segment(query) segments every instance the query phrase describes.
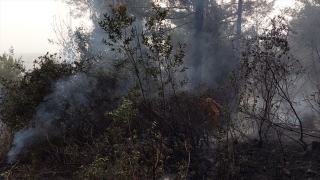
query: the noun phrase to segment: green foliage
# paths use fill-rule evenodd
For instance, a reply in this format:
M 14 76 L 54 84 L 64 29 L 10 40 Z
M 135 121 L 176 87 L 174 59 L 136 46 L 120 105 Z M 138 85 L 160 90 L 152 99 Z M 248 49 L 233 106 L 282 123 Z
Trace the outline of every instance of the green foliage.
M 6 124 L 9 129 L 13 130 L 17 130 L 28 125 L 28 123 L 33 117 L 35 113 L 35 108 L 39 103 L 43 101 L 43 98 L 51 92 L 51 83 L 56 80 L 65 76 L 69 76 L 77 70 L 77 71 L 81 69 L 81 67 L 72 65 L 65 62 L 60 63 L 56 59 L 56 55 L 47 55 L 39 57 L 39 62 L 35 60 L 35 67 L 32 71 L 25 72 L 25 75 L 18 81 L 10 83 L 5 84 L 6 90 L 5 98 L 1 107 L 0 112 L 2 116 L 2 121 Z
M 122 165 L 129 164 L 136 162 L 138 164 L 129 166 L 131 170 L 131 178 L 140 177 L 151 179 L 156 179 L 163 170 L 163 166 L 173 148 L 168 148 L 166 130 L 171 126 L 167 116 L 170 107 L 166 106 L 171 95 L 173 95 L 179 86 L 175 84 L 179 82 L 182 87 L 186 83 L 188 79 L 179 77 L 181 73 L 185 72 L 187 68 L 183 66 L 185 45 L 179 42 L 177 48 L 171 43 L 172 37 L 166 30 L 165 22 L 168 10 L 164 9 L 157 5 L 152 4 L 152 12 L 146 19 L 145 27 L 141 30 L 138 30 L 139 25 L 135 25 L 135 17 L 127 14 L 126 5 L 122 4 L 119 8 L 112 8 L 112 14 L 104 14 L 105 19 L 99 23 L 99 26 L 108 33 L 108 38 L 103 39 L 103 43 L 110 47 L 111 51 L 121 54 L 125 54 L 123 61 L 129 69 L 129 75 L 126 83 L 133 78 L 133 83 L 128 93 L 128 98 L 134 99 L 139 108 L 139 113 L 144 114 L 140 118 L 135 120 L 136 123 L 128 126 L 124 134 L 119 132 L 115 133 L 113 132 L 119 128 L 113 127 L 111 133 L 112 134 L 118 134 L 127 135 L 127 140 L 130 145 L 129 155 L 127 150 L 121 150 L 127 153 L 121 155 L 117 160 L 120 160 Z M 127 114 L 120 114 L 116 111 L 111 114 L 116 125 L 118 117 L 122 117 L 122 124 L 127 123 L 126 119 Z M 133 162 L 129 163 L 123 161 L 121 157 L 128 157 Z M 138 135 L 143 139 L 137 140 Z M 152 111 L 159 116 L 152 115 Z M 161 100 L 155 99 L 157 96 Z M 116 157 L 116 155 L 107 157 Z M 109 138 L 113 136 L 109 134 Z M 143 171 L 136 171 L 140 169 Z
M 13 57 L 14 53 L 14 49 L 11 47 L 9 50 L 9 54 L 4 53 L 0 59 L 0 78 L 2 78 L 2 81 L 16 81 L 21 79 L 22 77 L 23 67 L 22 60 L 21 62 L 22 57 L 21 57 L 18 59 L 14 59 Z
M 122 61 L 129 62 L 131 66 L 135 81 L 131 93 L 137 96 L 142 95 L 144 100 L 149 99 L 152 94 L 156 93 L 162 98 L 166 97 L 164 93 L 170 89 L 174 91 L 177 81 L 176 77 L 178 73 L 184 72 L 187 68 L 182 66 L 183 64 L 184 52 L 185 45 L 178 42 L 178 47 L 176 51 L 171 41 L 171 35 L 167 34 L 164 24 L 168 10 L 160 8 L 158 5 L 152 4 L 153 13 L 146 19 L 145 29 L 138 32 L 137 26 L 134 25 L 135 17 L 127 14 L 126 4 L 122 4 L 119 8 L 112 8 L 112 13 L 110 16 L 108 13 L 104 14 L 105 19 L 99 23 L 99 26 L 108 33 L 108 39 L 103 39 L 103 43 L 111 48 L 111 50 L 120 53 L 124 53 L 127 57 Z M 181 85 L 185 84 L 186 79 L 180 79 Z M 135 93 L 136 89 L 140 91 L 140 93 Z
M 137 110 L 134 110 L 132 107 L 132 102 L 129 101 L 125 99 L 123 99 L 123 104 L 121 104 L 118 108 L 113 111 L 107 114 L 111 116 L 114 121 L 115 124 L 119 126 L 128 127 L 131 123 L 130 121 L 135 118 L 137 114 Z
M 96 149 L 101 149 L 101 153 L 96 156 L 94 161 L 90 164 L 82 167 L 78 174 L 79 178 L 84 179 L 150 179 L 159 176 L 159 173 L 162 172 L 162 168 L 165 158 L 164 154 L 160 152 L 157 141 L 160 141 L 161 135 L 155 132 L 156 125 L 154 123 L 148 128 L 147 132 L 148 139 L 139 139 L 137 131 L 134 127 L 134 123 L 137 116 L 138 111 L 132 107 L 132 102 L 131 102 L 123 98 L 123 103 L 116 109 L 106 114 L 107 116 L 111 116 L 113 120 L 112 124 L 107 128 L 104 134 L 100 138 L 96 139 L 95 145 Z M 105 154 L 105 156 L 101 155 Z
M 179 77 L 179 74 L 185 72 L 187 68 L 183 66 L 184 51 L 185 45 L 179 42 L 176 49 L 171 42 L 172 38 L 164 25 L 168 11 L 154 4 L 152 6 L 153 12 L 146 19 L 145 27 L 140 32 L 135 24 L 135 17 L 127 13 L 126 5 L 121 5 L 117 8 L 112 8 L 111 14 L 104 14 L 105 19 L 98 24 L 107 34 L 107 38 L 103 39 L 103 43 L 109 47 L 111 51 L 121 54 L 125 54 L 124 59 L 120 60 L 129 71 L 129 75 L 126 84 L 133 78 L 134 82 L 128 92 L 128 98 L 135 100 L 132 104 L 130 101 L 124 99 L 123 104 L 113 111 L 106 114 L 113 120 L 102 137 L 96 141 L 96 147 L 101 150 L 93 163 L 83 168 L 79 174 L 80 178 L 107 179 L 154 179 L 159 178 L 164 169 L 168 164 L 170 157 L 174 151 L 184 154 L 183 157 L 175 157 L 171 161 L 177 160 L 181 164 L 177 165 L 180 171 L 188 171 L 187 161 L 183 158 L 191 148 L 188 140 L 184 140 L 176 143 L 184 144 L 185 149 L 179 150 L 174 147 L 172 142 L 168 142 L 168 138 L 167 131 L 174 122 L 168 122 L 168 116 L 170 107 L 166 105 L 169 99 L 175 92 L 177 88 L 177 81 L 182 86 L 187 83 L 187 79 Z M 137 109 L 131 108 L 134 103 L 135 105 Z M 105 153 L 105 157 L 100 155 Z M 176 79 L 177 75 L 180 79 Z
M 201 106 L 201 100 L 193 96 L 187 97 L 181 96 L 175 93 L 178 89 L 177 82 L 182 86 L 188 81 L 180 75 L 188 69 L 184 65 L 185 45 L 179 42 L 177 47 L 171 43 L 172 37 L 168 32 L 165 22 L 168 11 L 154 4 L 152 6 L 153 12 L 146 19 L 144 28 L 139 32 L 134 17 L 126 13 L 126 5 L 122 5 L 118 8 L 112 8 L 112 14 L 104 14 L 105 19 L 99 23 L 100 27 L 108 33 L 108 38 L 103 39 L 103 43 L 116 53 L 125 54 L 125 58 L 121 61 L 129 68 L 130 72 L 126 83 L 133 78 L 134 82 L 128 93 L 128 98 L 132 99 L 134 103 L 138 108 L 139 116 L 134 119 L 134 123 L 126 127 L 122 127 L 128 122 L 126 117 L 131 117 L 124 113 L 119 113 L 126 109 L 120 106 L 121 111 L 116 110 L 112 113 L 114 122 L 107 130 L 107 139 L 101 141 L 111 147 L 115 143 L 117 150 L 109 150 L 106 152 L 122 152 L 121 155 L 113 154 L 103 158 L 104 161 L 112 162 L 111 168 L 117 167 L 120 169 L 131 169 L 131 174 L 126 177 L 138 178 L 154 179 L 158 178 L 160 173 L 172 166 L 175 173 L 179 173 L 182 177 L 188 175 L 200 177 L 206 171 L 199 166 L 199 152 L 203 148 L 200 144 L 200 139 L 206 136 L 212 135 L 214 123 L 205 121 L 209 118 L 203 116 L 204 110 L 194 102 L 198 102 Z M 116 125 L 120 116 L 122 126 Z M 141 169 L 144 174 L 140 174 L 135 169 Z M 131 167 L 129 168 L 119 168 L 122 165 Z M 131 163 L 125 162 L 128 158 Z M 119 22 L 119 26 L 114 24 Z M 202 130 L 206 128 L 206 133 Z M 138 162 L 133 166 L 133 162 Z M 188 109 L 193 106 L 192 110 Z M 130 112 L 127 108 L 126 112 Z M 122 157 L 126 157 L 124 161 Z M 97 163 L 101 162 L 101 158 Z

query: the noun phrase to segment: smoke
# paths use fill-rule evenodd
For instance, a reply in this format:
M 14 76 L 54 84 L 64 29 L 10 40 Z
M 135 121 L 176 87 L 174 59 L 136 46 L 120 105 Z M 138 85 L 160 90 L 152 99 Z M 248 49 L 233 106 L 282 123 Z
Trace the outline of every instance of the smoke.
M 75 114 L 78 107 L 87 107 L 90 102 L 89 96 L 96 86 L 96 82 L 95 78 L 89 77 L 82 73 L 77 73 L 67 78 L 56 81 L 53 85 L 53 93 L 49 95 L 44 98 L 44 102 L 40 103 L 36 110 L 36 114 L 34 118 L 29 125 L 29 127 L 26 127 L 15 133 L 11 149 L 8 153 L 8 162 L 13 163 L 16 161 L 17 157 L 21 152 L 26 151 L 30 147 L 45 140 L 62 134 L 69 128 L 74 128 L 80 125 L 81 122 L 78 122 L 77 119 L 78 119 L 76 115 L 72 118 L 66 120 L 62 118 L 63 114 L 69 112 Z

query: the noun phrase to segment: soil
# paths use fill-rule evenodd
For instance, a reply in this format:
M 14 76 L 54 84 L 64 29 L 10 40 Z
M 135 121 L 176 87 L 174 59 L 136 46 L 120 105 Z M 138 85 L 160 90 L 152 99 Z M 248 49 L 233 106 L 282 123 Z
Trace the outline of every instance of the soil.
M 230 180 L 271 180 L 275 179 L 288 180 L 320 180 L 320 131 L 312 130 L 303 130 L 307 135 L 304 136 L 304 140 L 308 146 L 306 150 L 297 142 L 300 138 L 300 134 L 289 131 L 282 131 L 279 137 L 276 129 L 268 131 L 268 141 L 261 144 L 256 135 L 249 135 L 243 138 L 236 146 L 236 155 L 240 160 L 235 164 L 240 164 L 235 171 L 237 172 L 233 176 L 230 170 L 230 161 L 224 163 L 220 160 L 224 158 L 218 154 L 222 151 L 212 148 L 208 148 L 204 156 L 208 161 L 203 165 L 209 168 L 206 177 L 197 177 L 196 179 Z M 70 179 L 74 178 L 71 173 L 76 171 L 77 166 L 69 165 L 69 167 L 61 166 L 62 169 L 58 172 L 65 172 L 58 177 L 66 177 L 66 179 Z M 2 161 L 0 165 L 0 173 L 10 170 L 13 167 Z M 162 179 L 176 179 L 177 174 L 173 174 L 171 178 L 167 173 Z M 186 177 L 186 179 L 193 179 L 195 178 L 190 178 Z M 65 171 L 71 171 L 68 173 Z
M 302 145 L 297 142 L 300 138 L 300 134 L 289 131 L 282 131 L 278 137 L 277 129 L 272 129 L 268 134 L 268 142 L 261 145 L 257 139 L 257 136 L 249 136 L 239 145 L 241 154 L 243 160 L 239 175 L 236 179 L 253 180 L 283 179 L 298 180 L 320 180 L 320 131 L 312 130 L 303 130 L 307 135 L 304 136 L 304 141 L 308 146 L 306 150 L 304 149 Z M 310 147 L 312 143 L 314 147 Z

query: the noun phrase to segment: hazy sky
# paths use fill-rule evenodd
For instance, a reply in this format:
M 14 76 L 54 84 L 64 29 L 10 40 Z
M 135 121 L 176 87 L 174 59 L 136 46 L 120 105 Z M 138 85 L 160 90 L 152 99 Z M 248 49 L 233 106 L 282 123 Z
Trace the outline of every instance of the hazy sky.
M 52 39 L 56 39 L 52 26 L 54 20 L 54 16 L 59 19 L 68 21 L 69 8 L 58 0 L 0 0 L 0 55 L 5 51 L 7 52 L 12 45 L 15 49 L 15 53 L 45 53 L 48 51 L 51 53 L 58 52 L 59 46 L 48 44 L 48 38 Z M 289 5 L 293 0 L 278 0 L 277 6 L 283 4 Z
M 7 52 L 12 45 L 15 50 L 15 53 L 43 53 L 48 51 L 53 52 L 58 52 L 59 48 L 56 46 L 49 44 L 47 38 L 55 39 L 55 35 L 53 31 L 52 25 L 54 17 L 55 16 L 62 19 L 67 19 L 68 12 L 69 10 L 67 6 L 63 4 L 59 1 L 51 0 L 0 0 L 0 55 L 5 51 Z

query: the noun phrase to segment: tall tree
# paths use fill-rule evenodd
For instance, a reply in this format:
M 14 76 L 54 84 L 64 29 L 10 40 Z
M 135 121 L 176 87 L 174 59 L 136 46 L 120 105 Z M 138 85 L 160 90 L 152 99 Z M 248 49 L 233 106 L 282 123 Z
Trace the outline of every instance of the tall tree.
M 193 65 L 194 71 L 192 77 L 192 84 L 195 85 L 199 83 L 201 83 L 202 75 L 202 68 L 203 48 L 202 46 L 203 42 L 203 33 L 204 13 L 204 0 L 195 0 L 195 4 L 194 27 L 194 42 L 193 44 L 194 48 L 193 61 Z
M 320 73 L 320 64 L 319 66 L 320 58 L 320 36 L 319 38 L 320 30 L 320 10 L 319 1 L 315 0 L 310 0 L 302 2 L 304 3 L 300 6 L 301 10 L 299 11 L 294 11 L 293 18 L 290 23 L 291 23 L 292 28 L 296 33 L 291 36 L 290 40 L 290 44 L 292 44 L 292 53 L 296 58 L 300 60 L 302 64 L 306 69 L 305 82 L 301 90 L 301 92 L 304 94 L 300 97 L 304 97 L 304 101 L 308 103 L 312 110 L 307 114 L 316 117 L 320 117 L 320 110 L 319 106 L 320 102 Z
M 294 39 L 292 39 L 299 47 L 304 49 L 304 51 L 308 50 L 312 54 L 316 52 L 319 47 L 320 49 L 320 37 L 316 35 L 320 33 L 320 21 L 318 17 L 319 17 L 320 13 L 320 8 L 317 4 L 318 1 L 312 1 L 306 1 L 302 6 L 301 10 L 293 14 L 293 19 L 291 22 L 293 28 L 297 33 L 297 34 Z
M 149 0 L 63 0 L 73 7 L 73 16 L 79 15 L 86 10 L 90 13 L 90 18 L 94 24 L 90 39 L 92 43 L 89 45 L 88 50 L 94 52 L 91 54 L 103 54 L 106 58 L 103 59 L 117 58 L 115 54 L 108 49 L 102 47 L 101 40 L 105 35 L 97 25 L 102 18 L 102 13 L 109 11 L 108 4 L 116 6 L 122 3 L 126 3 L 130 14 L 136 15 L 137 19 L 135 26 L 142 28 L 144 20 L 143 17 L 149 14 L 151 2 L 157 2 L 169 9 L 167 24 L 166 30 L 173 34 L 174 40 L 179 40 L 187 43 L 186 59 L 186 63 L 191 70 L 189 76 L 192 85 L 204 82 L 211 86 L 215 86 L 220 85 L 226 82 L 230 70 L 235 68 L 234 56 L 240 56 L 235 54 L 233 42 L 236 42 L 235 46 L 241 46 L 240 40 L 241 32 L 244 36 L 248 29 L 241 29 L 243 23 L 252 22 L 252 14 L 258 9 L 259 13 L 262 8 L 264 15 L 271 6 L 270 2 L 268 5 L 266 0 L 258 0 L 253 2 L 246 0 L 235 0 L 217 3 L 217 0 L 159 0 L 155 1 Z M 240 50 L 240 47 L 235 48 Z
M 239 60 L 240 56 L 241 40 L 241 34 L 242 30 L 241 32 L 242 20 L 242 8 L 243 2 L 242 0 L 238 0 L 238 4 L 237 17 L 237 43 L 236 47 L 237 51 L 236 58 L 238 58 Z

